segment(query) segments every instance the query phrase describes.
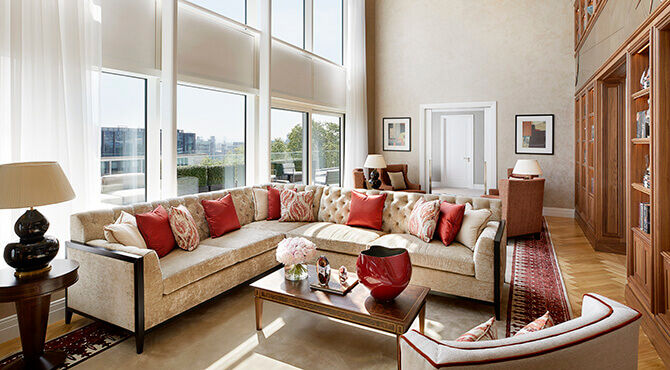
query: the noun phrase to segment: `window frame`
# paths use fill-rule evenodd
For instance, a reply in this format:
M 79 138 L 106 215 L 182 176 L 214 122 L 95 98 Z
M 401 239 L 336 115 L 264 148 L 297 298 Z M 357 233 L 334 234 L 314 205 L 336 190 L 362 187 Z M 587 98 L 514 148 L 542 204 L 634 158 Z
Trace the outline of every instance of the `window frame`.
M 339 129 L 340 139 L 339 167 L 340 171 L 339 182 L 337 186 L 342 186 L 344 177 L 343 171 L 344 155 L 345 148 L 344 144 L 345 126 L 345 114 L 331 111 L 314 110 L 309 114 L 310 133 L 309 137 L 310 153 L 310 159 L 311 161 L 312 150 L 312 138 L 311 134 L 313 130 L 312 129 L 312 125 L 314 124 L 313 117 L 315 115 L 324 115 L 338 117 L 340 121 L 340 131 Z M 315 184 L 315 174 L 313 175 L 310 170 L 310 184 Z
M 276 106 L 272 105 L 270 110 L 280 110 L 299 113 L 305 115 L 302 125 L 303 125 L 303 130 L 302 167 L 303 176 L 300 184 L 306 185 L 310 184 L 311 165 L 309 161 L 311 158 L 310 154 L 311 142 L 311 113 L 305 110 L 295 107 L 291 108 L 282 106 Z M 272 120 L 270 123 L 270 148 L 269 152 L 271 157 L 271 147 L 273 138 L 272 135 Z M 272 171 L 272 165 L 270 162 L 270 172 L 269 176 L 271 179 Z
M 329 61 L 338 65 L 343 66 L 345 57 L 345 30 L 346 24 L 345 20 L 346 14 L 346 0 L 340 0 L 342 7 L 342 16 L 340 20 L 341 24 L 341 60 L 338 61 L 332 60 L 315 52 L 313 47 L 314 37 L 314 2 L 319 0 L 305 0 L 310 2 L 310 7 L 311 18 L 310 23 L 311 27 L 310 36 L 310 46 L 307 50 L 325 60 Z

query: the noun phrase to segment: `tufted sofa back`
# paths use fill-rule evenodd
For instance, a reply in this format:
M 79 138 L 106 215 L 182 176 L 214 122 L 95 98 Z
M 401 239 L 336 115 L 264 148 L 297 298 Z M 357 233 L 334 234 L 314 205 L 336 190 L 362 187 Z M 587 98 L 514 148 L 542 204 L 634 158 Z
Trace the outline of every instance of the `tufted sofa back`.
M 317 220 L 318 219 L 318 215 L 320 203 L 324 189 L 327 186 L 321 185 L 312 185 L 294 184 L 290 184 L 273 183 L 260 185 L 257 187 L 267 188 L 268 186 L 272 186 L 279 189 L 291 189 L 295 188 L 298 191 L 312 190 L 315 191 L 314 198 L 313 209 L 314 215 L 314 219 Z
M 382 231 L 389 233 L 407 233 L 407 221 L 417 200 L 422 197 L 428 200 L 439 200 L 457 204 L 471 203 L 474 209 L 490 209 L 492 213 L 490 221 L 501 221 L 501 201 L 496 199 L 478 198 L 459 196 L 397 192 L 391 192 L 372 190 L 356 189 L 355 191 L 372 195 L 386 193 L 387 195 L 383 212 Z M 318 221 L 332 222 L 345 225 L 349 215 L 352 189 L 345 189 L 335 186 L 324 187 L 320 203 L 318 217 Z

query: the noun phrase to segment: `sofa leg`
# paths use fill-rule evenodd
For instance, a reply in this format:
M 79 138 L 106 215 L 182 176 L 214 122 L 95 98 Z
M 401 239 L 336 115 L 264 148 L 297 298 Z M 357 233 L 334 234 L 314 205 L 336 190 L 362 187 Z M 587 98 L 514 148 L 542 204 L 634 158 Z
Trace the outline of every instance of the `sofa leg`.
M 136 353 L 140 355 L 143 351 L 144 341 L 144 330 L 141 330 L 135 333 L 136 349 Z
M 541 239 L 541 233 L 539 232 L 537 233 L 536 233 L 533 235 L 535 240 L 537 240 Z
M 73 315 L 73 311 L 66 307 L 65 310 L 65 324 L 69 325 L 71 323 Z

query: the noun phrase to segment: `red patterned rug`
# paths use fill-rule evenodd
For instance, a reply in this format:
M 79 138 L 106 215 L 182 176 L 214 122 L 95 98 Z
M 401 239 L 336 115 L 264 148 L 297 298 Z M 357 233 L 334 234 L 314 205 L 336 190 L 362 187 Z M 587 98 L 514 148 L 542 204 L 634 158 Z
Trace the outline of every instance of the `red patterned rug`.
M 529 323 L 549 311 L 555 323 L 560 323 L 571 319 L 570 307 L 551 238 L 546 222 L 543 222 L 543 229 L 540 239 L 536 240 L 533 236 L 521 237 L 516 238 L 513 243 L 513 256 L 509 294 L 507 318 L 506 336 L 512 335 Z
M 74 366 L 112 347 L 130 337 L 131 333 L 123 329 L 98 321 L 96 321 L 90 324 L 51 340 L 45 344 L 45 350 L 58 351 L 64 351 L 67 355 L 65 363 L 60 369 L 66 369 Z M 0 361 L 0 369 L 5 367 L 9 363 L 22 356 L 22 352 L 19 352 Z

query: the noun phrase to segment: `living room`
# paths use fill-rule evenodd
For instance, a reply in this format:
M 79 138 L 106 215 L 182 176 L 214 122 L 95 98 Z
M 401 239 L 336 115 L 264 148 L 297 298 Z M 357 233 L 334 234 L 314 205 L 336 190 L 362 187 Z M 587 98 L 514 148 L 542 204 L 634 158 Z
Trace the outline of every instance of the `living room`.
M 522 368 L 665 368 L 670 360 L 670 216 L 662 212 L 670 186 L 667 96 L 670 66 L 670 2 L 647 0 L 492 1 L 476 0 L 4 0 L 0 5 L 0 243 L 6 246 L 0 268 L 0 369 L 192 368 L 196 369 L 319 368 L 349 369 Z

